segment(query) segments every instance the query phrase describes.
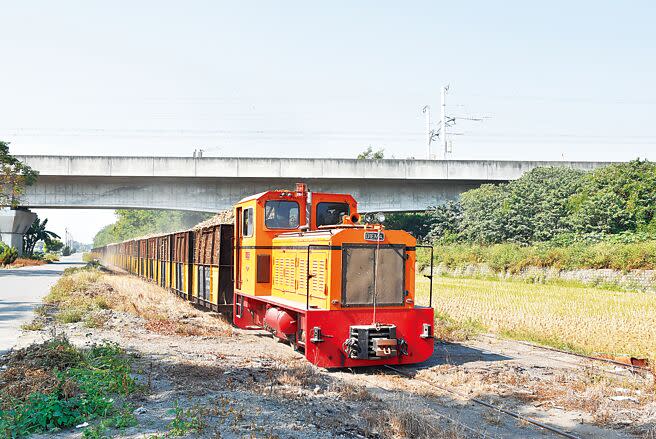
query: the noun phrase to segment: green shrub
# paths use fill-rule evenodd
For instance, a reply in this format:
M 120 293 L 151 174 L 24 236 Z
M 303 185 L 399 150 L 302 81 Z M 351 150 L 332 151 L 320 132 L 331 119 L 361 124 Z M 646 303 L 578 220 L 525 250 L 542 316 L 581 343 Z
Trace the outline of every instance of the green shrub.
M 60 260 L 59 255 L 54 253 L 46 253 L 43 258 L 45 261 L 52 262 L 56 262 Z
M 0 265 L 7 265 L 13 263 L 18 257 L 18 252 L 14 247 L 10 247 L 0 241 Z
M 120 407 L 115 406 L 113 395 L 128 395 L 136 390 L 137 386 L 131 375 L 132 369 L 130 360 L 122 349 L 114 344 L 97 345 L 87 350 L 80 350 L 70 344 L 67 339 L 59 337 L 38 345 L 33 345 L 23 350 L 15 352 L 9 360 L 8 367 L 17 369 L 26 367 L 40 370 L 54 377 L 48 388 L 33 390 L 25 385 L 25 394 L 11 396 L 0 389 L 0 433 L 7 437 L 19 437 L 59 429 L 65 429 L 95 418 L 118 419 L 122 422 L 111 422 L 112 426 L 119 428 L 135 424 L 127 420 Z
M 56 318 L 60 322 L 65 324 L 72 323 L 76 323 L 81 321 L 85 315 L 85 311 L 81 309 L 71 308 L 62 310 L 57 313 Z
M 33 254 L 29 256 L 29 259 L 36 260 L 44 260 L 45 255 L 41 252 L 34 252 Z

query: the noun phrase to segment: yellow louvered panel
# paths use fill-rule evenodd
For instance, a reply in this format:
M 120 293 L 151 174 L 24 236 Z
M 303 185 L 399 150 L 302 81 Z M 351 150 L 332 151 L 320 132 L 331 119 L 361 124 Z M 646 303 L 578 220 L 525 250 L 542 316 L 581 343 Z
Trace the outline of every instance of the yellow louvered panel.
M 307 262 L 306 258 L 299 259 L 298 274 L 298 288 L 296 292 L 299 294 L 305 294 L 307 287 Z
M 325 291 L 326 271 L 326 265 L 325 260 L 313 260 L 311 266 L 311 272 L 313 275 L 310 286 L 311 295 L 316 296 L 323 295 Z
M 277 257 L 274 262 L 274 287 L 278 289 L 284 290 L 285 282 L 285 258 Z
M 285 259 L 285 271 L 284 269 L 285 274 L 284 285 L 286 291 L 295 291 L 295 276 L 296 272 L 295 261 L 294 257 L 289 258 L 289 257 Z

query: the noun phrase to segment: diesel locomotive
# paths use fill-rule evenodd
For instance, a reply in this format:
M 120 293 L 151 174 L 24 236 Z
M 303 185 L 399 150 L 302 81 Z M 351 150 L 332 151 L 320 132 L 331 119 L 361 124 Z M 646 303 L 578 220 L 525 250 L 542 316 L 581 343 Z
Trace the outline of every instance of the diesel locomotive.
M 329 368 L 418 363 L 430 357 L 433 351 L 433 330 L 434 314 L 430 297 L 428 307 L 415 303 L 415 274 L 417 245 L 415 238 L 405 231 L 385 229 L 382 225 L 363 223 L 357 210 L 356 200 L 349 194 L 309 192 L 305 184 L 297 184 L 295 190 L 272 190 L 247 197 L 235 204 L 232 224 L 212 224 L 184 231 L 107 245 L 92 251 L 106 264 L 116 266 L 155 282 L 199 306 L 230 315 L 235 326 L 246 329 L 267 330 L 303 353 L 309 361 L 320 367 Z

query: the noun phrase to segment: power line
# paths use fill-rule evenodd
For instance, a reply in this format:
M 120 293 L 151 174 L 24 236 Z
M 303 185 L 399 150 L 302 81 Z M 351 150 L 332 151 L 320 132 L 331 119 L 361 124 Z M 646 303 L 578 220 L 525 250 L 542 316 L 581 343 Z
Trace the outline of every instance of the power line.
M 616 99 L 611 99 L 587 97 L 567 97 L 547 96 L 525 95 L 498 95 L 476 94 L 460 94 L 464 97 L 480 97 L 498 100 L 520 100 L 538 102 L 571 103 L 573 104 L 580 103 L 600 105 L 634 105 L 638 106 L 643 105 L 656 105 L 656 100 L 650 99 L 639 100 L 618 98 Z
M 360 132 L 348 131 L 296 130 L 210 130 L 188 129 L 102 129 L 98 128 L 88 129 L 0 128 L 2 135 L 44 137 L 50 136 L 63 137 L 100 137 L 112 139 L 117 138 L 184 138 L 188 137 L 207 138 L 217 137 L 223 140 L 237 137 L 252 138 L 260 140 L 305 140 L 309 137 L 342 140 L 364 141 L 368 140 L 415 141 L 427 135 L 419 132 L 401 131 L 364 131 Z M 630 134 L 610 135 L 565 133 L 484 132 L 458 133 L 449 132 L 449 135 L 464 134 L 471 140 L 493 139 L 510 141 L 543 140 L 576 143 L 586 143 L 597 142 L 618 144 L 629 143 L 656 143 L 656 134 L 634 135 Z M 447 119 L 448 127 L 457 120 L 471 120 L 478 121 L 486 117 L 476 117 L 454 116 Z M 431 124 L 433 134 L 433 141 L 438 138 L 441 122 L 435 130 Z

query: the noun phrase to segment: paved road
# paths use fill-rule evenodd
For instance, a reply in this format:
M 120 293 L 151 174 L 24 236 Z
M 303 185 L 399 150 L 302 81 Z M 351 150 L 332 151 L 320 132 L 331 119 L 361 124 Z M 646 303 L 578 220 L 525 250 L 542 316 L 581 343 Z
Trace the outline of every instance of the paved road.
M 11 349 L 15 344 L 22 324 L 31 320 L 33 316 L 33 310 L 35 306 L 41 303 L 41 298 L 47 294 L 51 285 L 55 283 L 65 269 L 69 267 L 83 265 L 80 253 L 71 256 L 62 258 L 61 262 L 35 267 L 27 267 L 15 269 L 0 269 L 0 356 Z

